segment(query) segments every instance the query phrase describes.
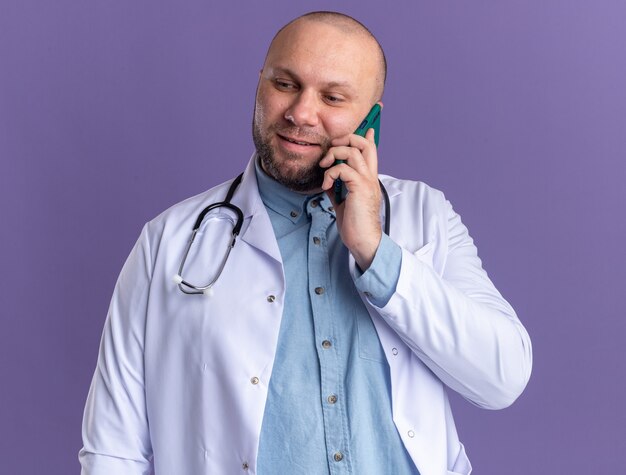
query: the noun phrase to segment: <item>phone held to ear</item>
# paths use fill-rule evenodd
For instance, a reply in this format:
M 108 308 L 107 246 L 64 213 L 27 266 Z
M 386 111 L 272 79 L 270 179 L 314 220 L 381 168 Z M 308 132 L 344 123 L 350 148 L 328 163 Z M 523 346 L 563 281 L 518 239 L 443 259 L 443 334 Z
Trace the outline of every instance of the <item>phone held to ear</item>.
M 359 126 L 354 133 L 364 138 L 368 129 L 373 128 L 375 132 L 375 143 L 378 147 L 379 140 L 380 120 L 382 107 L 377 103 L 376 103 Z M 334 185 L 335 202 L 338 204 L 342 203 L 345 199 L 347 192 L 345 185 L 341 179 L 336 179 Z M 336 160 L 335 165 L 346 162 L 343 160 Z

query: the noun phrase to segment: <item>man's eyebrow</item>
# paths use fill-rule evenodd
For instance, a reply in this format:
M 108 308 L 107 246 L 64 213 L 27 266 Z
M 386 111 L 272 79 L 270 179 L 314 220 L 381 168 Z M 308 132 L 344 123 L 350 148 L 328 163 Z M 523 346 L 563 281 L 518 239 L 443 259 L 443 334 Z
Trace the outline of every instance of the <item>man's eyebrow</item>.
M 352 89 L 353 87 L 350 83 L 346 82 L 338 81 L 332 81 L 326 84 L 327 87 L 335 88 L 333 87 L 341 87 L 349 89 Z
M 297 80 L 298 78 L 297 74 L 294 73 L 294 72 L 287 68 L 283 67 L 273 67 L 272 69 L 274 74 L 285 74 L 292 77 Z

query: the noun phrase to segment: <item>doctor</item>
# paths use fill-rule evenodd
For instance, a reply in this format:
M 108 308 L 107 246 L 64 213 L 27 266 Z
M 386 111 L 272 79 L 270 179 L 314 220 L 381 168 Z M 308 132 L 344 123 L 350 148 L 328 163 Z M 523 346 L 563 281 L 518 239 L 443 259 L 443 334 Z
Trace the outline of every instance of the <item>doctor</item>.
M 262 474 L 418 474 L 425 475 L 470 474 L 471 466 L 456 431 L 446 392 L 452 389 L 480 407 L 498 409 L 510 405 L 524 389 L 531 372 L 531 342 L 518 318 L 487 277 L 469 233 L 442 193 L 420 183 L 380 176 L 390 198 L 390 211 L 382 203 L 373 130 L 364 138 L 352 134 L 374 103 L 381 101 L 387 68 L 381 47 L 368 30 L 354 19 L 338 13 L 316 12 L 296 19 L 281 29 L 272 41 L 259 77 L 253 124 L 255 151 L 231 200 L 244 213 L 241 234 L 209 296 L 183 294 L 172 278 L 178 271 L 193 223 L 202 209 L 225 198 L 231 183 L 225 183 L 170 208 L 145 226 L 118 279 L 103 332 L 98 360 L 84 413 L 83 446 L 79 454 L 83 474 Z M 217 274 L 232 225 L 233 212 L 220 207 L 205 216 L 185 264 L 185 280 L 200 284 Z M 333 181 L 341 177 L 349 192 L 343 204 L 334 201 Z M 385 235 L 380 222 L 390 212 L 390 234 Z M 407 148 L 407 160 L 415 159 Z

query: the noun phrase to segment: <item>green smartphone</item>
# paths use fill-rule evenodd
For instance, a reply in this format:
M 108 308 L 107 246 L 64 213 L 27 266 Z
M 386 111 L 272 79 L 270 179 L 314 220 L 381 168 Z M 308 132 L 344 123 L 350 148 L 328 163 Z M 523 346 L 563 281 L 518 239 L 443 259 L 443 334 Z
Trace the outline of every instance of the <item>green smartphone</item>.
M 379 140 L 380 120 L 382 108 L 377 102 L 371 109 L 365 118 L 358 127 L 354 133 L 363 137 L 365 137 L 367 130 L 373 128 L 375 132 L 375 143 L 378 147 Z M 334 185 L 335 202 L 338 204 L 342 203 L 345 199 L 347 192 L 345 185 L 341 179 L 336 179 Z M 335 165 L 346 162 L 343 160 L 336 160 Z

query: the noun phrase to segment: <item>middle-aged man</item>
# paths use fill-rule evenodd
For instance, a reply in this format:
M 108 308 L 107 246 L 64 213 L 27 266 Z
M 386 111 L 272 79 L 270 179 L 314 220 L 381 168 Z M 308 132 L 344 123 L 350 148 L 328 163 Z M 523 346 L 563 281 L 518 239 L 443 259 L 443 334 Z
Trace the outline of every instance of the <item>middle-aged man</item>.
M 82 449 L 79 456 L 85 474 L 284 474 L 468 474 L 472 470 L 456 431 L 446 392 L 450 388 L 480 407 L 496 409 L 510 405 L 524 389 L 531 371 L 531 344 L 524 327 L 485 274 L 469 233 L 442 193 L 420 183 L 379 176 L 390 198 L 388 207 L 381 197 L 373 129 L 364 137 L 351 134 L 383 93 L 386 69 L 382 48 L 366 28 L 348 16 L 318 11 L 296 19 L 278 32 L 270 46 L 259 77 L 253 125 L 255 152 L 238 185 L 228 182 L 172 207 L 145 226 L 118 279 L 104 330 L 97 366 L 85 408 Z M 186 258 L 185 251 L 194 221 L 207 205 L 226 199 L 243 212 L 241 233 L 220 274 L 235 212 L 223 206 L 207 212 Z M 341 177 L 349 193 L 340 205 L 334 198 L 333 182 Z M 218 276 L 209 295 L 187 294 Z M 385 219 L 390 218 L 389 236 L 382 232 Z M 415 159 L 407 143 L 407 160 Z

